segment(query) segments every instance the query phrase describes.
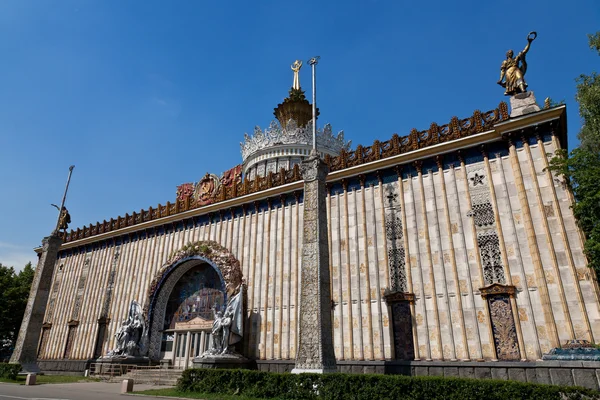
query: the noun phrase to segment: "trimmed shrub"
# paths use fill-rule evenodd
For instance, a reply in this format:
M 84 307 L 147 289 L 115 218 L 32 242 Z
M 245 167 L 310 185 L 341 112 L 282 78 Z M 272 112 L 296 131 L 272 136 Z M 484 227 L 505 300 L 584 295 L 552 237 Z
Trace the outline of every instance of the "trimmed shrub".
M 247 370 L 189 369 L 184 371 L 178 383 L 178 391 L 191 392 L 225 394 L 235 394 L 268 399 L 283 399 L 287 400 L 314 399 L 336 400 L 340 399 L 363 400 L 381 399 L 386 400 L 398 399 L 461 400 L 554 399 L 558 400 L 567 399 L 600 399 L 600 393 L 586 388 L 537 384 L 500 380 L 432 377 L 410 377 L 398 375 L 324 374 L 281 374 Z
M 19 364 L 7 363 L 0 363 L 0 377 L 3 378 L 14 380 L 16 379 L 18 374 L 21 370 L 21 365 Z

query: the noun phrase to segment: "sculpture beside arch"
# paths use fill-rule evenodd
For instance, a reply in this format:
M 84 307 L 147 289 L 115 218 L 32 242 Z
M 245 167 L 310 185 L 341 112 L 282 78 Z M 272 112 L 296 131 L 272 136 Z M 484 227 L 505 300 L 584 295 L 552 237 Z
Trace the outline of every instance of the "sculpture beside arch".
M 226 301 L 227 297 L 232 295 L 234 290 L 243 283 L 243 278 L 240 263 L 234 255 L 226 248 L 213 241 L 198 241 L 187 245 L 173 252 L 165 264 L 156 273 L 147 292 L 144 310 L 147 319 L 149 330 L 148 357 L 155 362 L 160 358 L 162 333 L 168 299 L 175 286 L 185 273 L 194 267 L 204 263 L 209 265 L 216 271 L 220 278 Z

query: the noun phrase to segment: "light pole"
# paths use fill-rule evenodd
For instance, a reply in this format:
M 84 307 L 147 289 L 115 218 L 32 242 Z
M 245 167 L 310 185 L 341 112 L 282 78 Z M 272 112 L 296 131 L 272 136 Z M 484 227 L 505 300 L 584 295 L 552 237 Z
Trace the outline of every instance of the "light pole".
M 317 155 L 316 136 L 316 66 L 321 56 L 315 56 L 308 61 L 309 65 L 311 65 L 312 69 L 312 116 L 313 124 L 312 128 L 313 142 L 313 153 Z

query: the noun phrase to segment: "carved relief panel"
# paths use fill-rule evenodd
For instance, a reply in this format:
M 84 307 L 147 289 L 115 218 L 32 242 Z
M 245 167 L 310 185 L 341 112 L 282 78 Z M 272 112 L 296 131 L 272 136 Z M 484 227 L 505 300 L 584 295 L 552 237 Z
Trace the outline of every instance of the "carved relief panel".
M 393 342 L 395 354 L 395 358 L 401 360 L 414 360 L 414 346 L 412 328 L 412 321 L 410 305 L 407 301 L 391 303 L 393 334 Z
M 83 302 L 83 296 L 88 274 L 90 267 L 91 263 L 92 253 L 88 252 L 85 258 L 84 263 L 81 274 L 78 281 L 77 288 L 74 305 L 71 316 L 71 320 L 78 320 L 82 302 Z
M 388 264 L 390 279 L 390 292 L 407 292 L 406 264 L 405 259 L 406 255 L 404 245 L 403 229 L 401 215 L 401 208 L 397 191 L 397 184 L 393 183 L 387 185 L 384 193 L 385 215 L 385 231 L 387 242 Z
M 512 313 L 509 296 L 503 295 L 497 295 L 495 296 L 489 296 L 487 301 L 489 306 L 493 333 L 497 356 L 501 360 L 519 360 L 520 356 L 513 313 Z
M 71 324 L 73 325 L 69 325 L 68 330 L 67 339 L 63 356 L 63 358 L 67 359 L 70 358 L 77 331 L 77 324 Z
M 505 284 L 506 280 L 501 257 L 497 228 L 490 196 L 488 179 L 483 168 L 472 168 L 467 170 L 467 181 L 472 204 L 472 209 L 467 215 L 472 218 L 476 227 L 477 243 L 481 257 L 484 276 L 484 286 L 496 283 Z
M 120 255 L 120 246 L 116 246 L 115 248 L 108 280 L 105 292 L 102 309 L 100 317 L 105 319 L 109 317 L 109 312 L 112 298 L 112 294 L 114 289 L 116 274 L 116 270 L 118 263 Z
M 47 325 L 48 326 L 43 326 L 41 334 L 40 342 L 38 350 L 37 357 L 40 358 L 44 356 L 50 334 L 50 330 L 51 326 Z

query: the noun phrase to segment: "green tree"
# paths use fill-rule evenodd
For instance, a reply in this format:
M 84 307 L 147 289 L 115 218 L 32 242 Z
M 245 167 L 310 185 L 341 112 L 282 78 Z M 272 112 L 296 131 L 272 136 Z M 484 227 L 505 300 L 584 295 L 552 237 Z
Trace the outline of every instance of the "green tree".
M 586 237 L 586 241 L 584 250 L 591 267 L 600 275 L 600 120 L 600 77 L 595 71 L 588 75 L 581 75 L 577 80 L 577 91 L 576 98 L 579 104 L 579 109 L 582 122 L 582 127 L 578 135 L 580 146 L 569 153 L 565 150 L 558 151 L 556 156 L 551 161 L 551 170 L 564 176 L 567 184 L 574 194 L 575 200 L 573 211 L 579 225 Z M 592 35 L 588 35 L 590 48 L 600 53 L 600 31 Z
M 23 270 L 17 274 L 13 267 L 8 267 L 0 264 L 0 360 L 8 358 L 14 346 L 25 310 L 34 273 L 31 263 L 28 263 Z

